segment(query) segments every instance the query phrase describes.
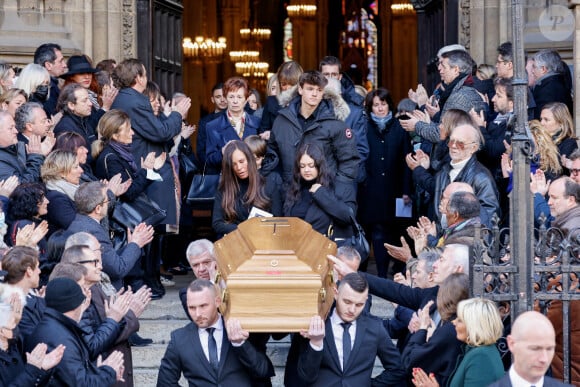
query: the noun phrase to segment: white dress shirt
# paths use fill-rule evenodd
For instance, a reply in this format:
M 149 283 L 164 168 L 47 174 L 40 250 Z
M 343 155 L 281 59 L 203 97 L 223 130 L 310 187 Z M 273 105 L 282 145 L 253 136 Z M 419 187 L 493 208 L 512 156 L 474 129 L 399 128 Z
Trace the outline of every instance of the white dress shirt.
M 220 361 L 222 344 L 224 332 L 224 328 L 222 319 L 219 313 L 217 322 L 210 326 L 208 328 L 215 328 L 213 335 L 217 345 L 217 349 L 218 361 Z M 207 328 L 198 328 L 199 339 L 201 343 L 202 349 L 208 362 L 210 361 L 209 356 L 208 340 L 209 334 L 206 330 Z
M 343 358 L 343 337 L 344 329 L 342 325 L 341 325 L 344 321 L 339 317 L 335 309 L 332 314 L 330 319 L 331 325 L 333 332 L 335 344 L 337 351 L 340 364 L 342 369 L 344 369 Z M 351 338 L 351 350 L 354 345 L 356 337 L 356 320 L 353 320 L 348 330 Z
M 512 386 L 513 387 L 529 387 L 533 386 L 538 387 L 543 387 L 544 383 L 544 379 L 543 375 L 539 381 L 535 383 L 531 383 L 527 381 L 518 375 L 514 368 L 513 364 L 510 368 L 509 372 L 509 376 Z

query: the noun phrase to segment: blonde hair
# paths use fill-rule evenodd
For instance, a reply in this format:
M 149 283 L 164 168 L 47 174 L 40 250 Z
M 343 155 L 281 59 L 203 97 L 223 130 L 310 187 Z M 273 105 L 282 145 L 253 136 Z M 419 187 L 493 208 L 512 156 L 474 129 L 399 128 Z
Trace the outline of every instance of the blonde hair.
M 13 88 L 8 90 L 0 95 L 0 104 L 6 103 L 10 103 L 13 99 L 19 95 L 23 96 L 26 102 L 28 100 L 26 92 L 24 90 L 17 88 Z
M 15 88 L 21 89 L 29 96 L 35 91 L 37 87 L 47 80 L 50 82 L 50 76 L 47 70 L 43 67 L 37 64 L 32 63 L 25 66 L 22 70 L 15 84 Z
M 557 146 L 552 139 L 550 135 L 540 122 L 537 120 L 531 120 L 528 124 L 534 140 L 535 146 L 535 151 L 539 158 L 540 169 L 546 172 L 551 172 L 558 175 L 563 171 L 559 159 L 559 152 Z
M 278 78 L 276 74 L 272 74 L 268 79 L 267 83 L 267 87 L 266 90 L 267 96 L 276 95 L 280 92 L 279 91 Z M 272 86 L 275 86 L 275 89 L 272 93 Z
M 496 75 L 496 71 L 495 67 L 488 64 L 480 64 L 477 68 L 476 75 L 478 79 L 482 80 L 493 79 Z
M 111 141 L 114 135 L 120 132 L 121 126 L 128 122 L 130 125 L 130 117 L 124 112 L 117 109 L 112 109 L 104 114 L 98 122 L 97 129 L 100 138 L 92 143 L 91 150 L 92 158 L 96 159 L 109 141 Z
M 460 301 L 457 308 L 457 317 L 464 322 L 467 333 L 467 337 L 466 344 L 473 346 L 484 346 L 493 344 L 503 335 L 503 323 L 496 304 L 490 300 L 482 298 L 473 298 Z
M 75 154 L 74 153 L 62 150 L 53 150 L 46 158 L 41 168 L 41 177 L 44 182 L 60 180 L 73 169 L 78 162 Z
M 552 102 L 543 106 L 541 110 L 550 110 L 554 116 L 554 120 L 561 126 L 561 130 L 559 134 L 555 137 L 553 141 L 557 145 L 567 138 L 575 138 L 574 129 L 572 118 L 567 106 L 560 102 Z

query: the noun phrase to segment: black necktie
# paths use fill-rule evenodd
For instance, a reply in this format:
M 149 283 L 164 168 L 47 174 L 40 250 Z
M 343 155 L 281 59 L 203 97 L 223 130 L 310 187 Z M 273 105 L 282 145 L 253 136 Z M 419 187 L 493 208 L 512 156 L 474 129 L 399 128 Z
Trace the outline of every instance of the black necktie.
M 351 352 L 351 337 L 349 331 L 349 329 L 351 325 L 351 323 L 340 323 L 344 330 L 343 333 L 342 348 L 343 346 L 343 370 L 345 369 Z
M 210 363 L 215 370 L 217 370 L 219 365 L 216 340 L 213 335 L 215 328 L 211 327 L 212 328 L 207 328 L 206 330 L 208 334 L 208 345 L 209 359 Z

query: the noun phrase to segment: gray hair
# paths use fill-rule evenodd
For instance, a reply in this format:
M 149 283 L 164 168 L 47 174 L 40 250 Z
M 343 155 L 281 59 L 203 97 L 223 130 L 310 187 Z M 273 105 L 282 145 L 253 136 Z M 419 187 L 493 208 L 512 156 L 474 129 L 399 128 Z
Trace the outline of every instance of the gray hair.
M 87 252 L 91 250 L 88 245 L 75 245 L 64 249 L 61 259 L 60 263 L 78 263 L 86 259 L 89 252 Z
M 57 58 L 56 51 L 63 51 L 60 45 L 53 43 L 46 43 L 39 46 L 36 50 L 34 54 L 34 63 L 43 66 L 46 62 L 50 62 L 50 63 L 54 62 Z
M 455 50 L 446 52 L 441 55 L 442 58 L 448 58 L 449 66 L 453 67 L 457 66 L 461 73 L 471 74 L 475 63 L 469 53 L 464 50 Z
M 443 249 L 439 247 L 433 248 L 425 248 L 422 252 L 418 254 L 417 259 L 419 262 L 423 261 L 425 265 L 425 272 L 429 273 L 433 272 L 433 265 L 439 258 L 443 250 Z
M 78 232 L 69 236 L 66 241 L 64 248 L 65 250 L 73 246 L 81 245 L 82 246 L 90 246 L 91 242 L 98 241 L 92 234 L 85 232 Z
M 31 123 L 34 119 L 34 113 L 35 109 L 43 109 L 42 105 L 36 102 L 27 102 L 19 107 L 16 111 L 14 121 L 15 119 L 15 125 L 18 132 L 23 133 L 26 128 L 26 124 Z
M 76 205 L 77 210 L 80 214 L 87 215 L 93 212 L 98 205 L 104 202 L 106 195 L 103 190 L 106 186 L 99 181 L 95 181 L 81 184 L 77 190 L 74 196 L 74 201 Z
M 360 264 L 361 258 L 360 254 L 354 247 L 350 246 L 342 246 L 337 249 L 337 254 L 336 252 L 337 257 L 339 257 L 343 258 L 348 261 L 358 261 Z
M 457 44 L 451 44 L 453 45 L 448 45 L 441 48 L 439 50 L 437 54 L 437 57 L 440 58 L 444 55 L 443 54 L 453 51 L 466 51 L 466 49 L 463 45 Z
M 214 246 L 212 242 L 206 239 L 200 239 L 194 241 L 190 243 L 186 251 L 186 256 L 188 260 L 192 257 L 200 255 L 206 252 L 210 254 L 215 261 L 215 251 Z
M 561 58 L 557 51 L 548 49 L 544 49 L 537 52 L 534 57 L 535 64 L 537 68 L 544 67 L 550 72 L 557 72 L 560 67 L 561 62 Z
M 462 244 L 449 244 L 445 246 L 445 249 L 453 249 L 452 256 L 454 264 L 458 266 L 462 266 L 464 273 L 469 275 L 469 264 L 470 260 L 469 257 L 469 246 Z

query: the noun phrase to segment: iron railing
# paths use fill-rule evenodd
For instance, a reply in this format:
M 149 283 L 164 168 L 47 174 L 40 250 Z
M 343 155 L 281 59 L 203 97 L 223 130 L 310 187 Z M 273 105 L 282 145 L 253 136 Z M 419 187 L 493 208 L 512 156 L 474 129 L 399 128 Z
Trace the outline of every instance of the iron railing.
M 570 360 L 571 350 L 570 325 L 571 311 L 571 302 L 580 302 L 580 285 L 579 281 L 580 265 L 580 229 L 571 230 L 567 235 L 557 228 L 549 228 L 545 226 L 546 218 L 542 217 L 540 226 L 529 237 L 532 243 L 534 256 L 527 258 L 533 262 L 528 287 L 532 288 L 533 308 L 547 315 L 552 306 L 557 311 L 556 304 L 561 303 L 561 316 L 549 315 L 552 320 L 561 321 L 562 327 L 555 326 L 557 332 L 562 332 L 562 337 L 555 340 L 561 342 L 563 361 L 562 373 L 565 382 L 570 382 L 571 378 Z M 471 296 L 476 297 L 484 297 L 496 301 L 500 306 L 505 318 L 512 322 L 518 313 L 517 304 L 525 294 L 518 287 L 516 276 L 520 271 L 521 266 L 510 253 L 510 228 L 498 228 L 499 219 L 495 218 L 491 229 L 483 228 L 477 230 L 474 244 L 472 248 L 472 261 L 470 267 L 472 282 Z M 504 336 L 497 345 L 503 358 L 510 355 Z

